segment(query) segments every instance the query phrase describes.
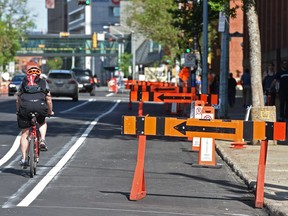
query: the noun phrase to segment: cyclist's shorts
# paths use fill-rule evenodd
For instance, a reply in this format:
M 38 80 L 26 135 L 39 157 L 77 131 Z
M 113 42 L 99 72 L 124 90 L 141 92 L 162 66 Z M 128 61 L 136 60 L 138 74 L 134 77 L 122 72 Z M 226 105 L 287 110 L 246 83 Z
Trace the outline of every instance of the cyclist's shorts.
M 27 118 L 21 115 L 17 115 L 18 128 L 19 127 L 21 129 L 30 128 L 31 126 L 31 118 Z M 37 115 L 37 120 L 38 124 L 42 125 L 43 124 L 45 123 L 45 116 L 41 115 L 39 115 L 38 117 Z

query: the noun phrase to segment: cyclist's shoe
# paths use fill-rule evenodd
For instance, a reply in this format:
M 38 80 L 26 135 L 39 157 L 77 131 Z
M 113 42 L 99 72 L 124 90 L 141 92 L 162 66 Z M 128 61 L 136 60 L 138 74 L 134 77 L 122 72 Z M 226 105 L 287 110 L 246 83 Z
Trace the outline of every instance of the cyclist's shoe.
M 40 151 L 47 151 L 48 150 L 46 141 L 42 139 L 41 141 L 40 139 Z
M 24 161 L 20 160 L 19 165 L 24 169 L 26 169 L 27 168 L 29 164 L 28 165 L 28 161 Z

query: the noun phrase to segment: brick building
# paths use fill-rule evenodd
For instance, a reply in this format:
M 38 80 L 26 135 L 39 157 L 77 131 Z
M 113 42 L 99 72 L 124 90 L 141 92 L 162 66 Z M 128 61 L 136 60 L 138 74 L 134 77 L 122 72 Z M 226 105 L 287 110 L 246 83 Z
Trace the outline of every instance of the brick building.
M 230 26 L 229 31 L 230 35 L 229 50 L 229 71 L 233 73 L 235 79 L 236 78 L 240 78 L 240 77 L 243 72 L 243 12 L 241 8 L 237 9 L 237 14 L 236 18 L 230 19 Z M 235 4 L 240 5 L 241 5 L 241 0 L 236 0 L 235 2 L 231 1 L 231 7 L 235 6 Z
M 261 45 L 262 59 L 262 69 L 263 71 L 269 62 L 273 62 L 279 69 L 279 65 L 282 59 L 288 59 L 288 39 L 287 41 L 288 34 L 288 30 L 287 26 L 288 20 L 287 12 L 288 6 L 288 0 L 279 0 L 275 1 L 267 0 L 255 0 L 256 4 L 256 8 L 258 15 L 260 34 Z M 249 66 L 249 42 L 246 23 L 244 19 L 244 60 L 243 62 L 244 66 Z

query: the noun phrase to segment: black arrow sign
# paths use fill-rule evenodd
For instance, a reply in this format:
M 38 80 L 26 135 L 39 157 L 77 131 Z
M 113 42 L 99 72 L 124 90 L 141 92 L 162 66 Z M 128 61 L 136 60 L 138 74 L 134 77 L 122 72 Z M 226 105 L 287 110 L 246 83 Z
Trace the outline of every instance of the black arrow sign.
M 157 98 L 163 101 L 166 99 L 181 100 L 191 100 L 192 98 L 193 97 L 185 96 L 166 96 L 163 94 L 162 94 L 157 97 Z
M 199 132 L 216 133 L 234 134 L 236 133 L 236 132 L 235 128 L 219 128 L 215 127 L 201 126 L 196 126 L 188 125 L 187 127 L 187 121 L 185 121 L 181 123 L 175 126 L 174 125 L 174 129 L 178 131 L 184 135 L 186 135 L 186 132 Z M 206 120 L 204 121 L 208 121 L 210 120 Z
M 155 92 L 156 91 L 166 90 L 164 91 L 168 90 L 167 91 L 171 90 L 172 91 L 176 89 L 171 87 L 172 88 L 157 88 L 159 87 L 155 88 Z

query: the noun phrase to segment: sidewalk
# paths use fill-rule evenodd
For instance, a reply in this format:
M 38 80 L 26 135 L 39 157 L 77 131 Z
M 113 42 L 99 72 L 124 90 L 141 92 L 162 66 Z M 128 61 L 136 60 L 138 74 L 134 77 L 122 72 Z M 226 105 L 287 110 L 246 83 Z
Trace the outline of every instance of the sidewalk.
M 264 204 L 273 216 L 288 216 L 288 156 L 287 158 L 288 150 L 288 143 L 282 141 L 281 144 L 275 145 L 270 145 L 269 143 L 268 149 L 266 165 L 265 181 Z M 246 183 L 250 188 L 255 190 L 260 150 L 260 145 L 246 145 L 246 148 L 239 149 L 231 148 L 231 142 L 227 141 L 217 140 L 216 143 L 217 152 Z M 242 107 L 242 98 L 237 98 L 235 106 L 233 109 L 229 108 L 228 113 L 230 119 L 235 119 L 244 120 L 246 112 L 245 108 Z

